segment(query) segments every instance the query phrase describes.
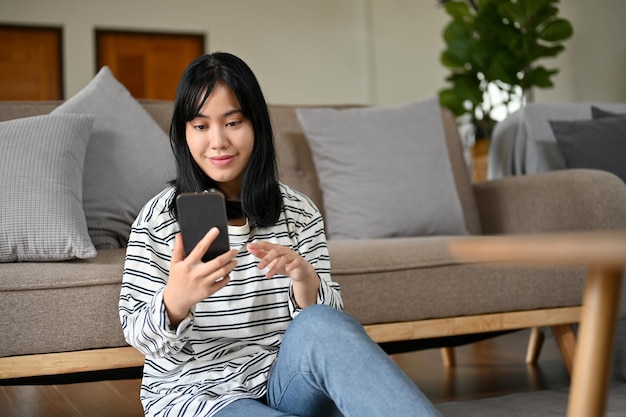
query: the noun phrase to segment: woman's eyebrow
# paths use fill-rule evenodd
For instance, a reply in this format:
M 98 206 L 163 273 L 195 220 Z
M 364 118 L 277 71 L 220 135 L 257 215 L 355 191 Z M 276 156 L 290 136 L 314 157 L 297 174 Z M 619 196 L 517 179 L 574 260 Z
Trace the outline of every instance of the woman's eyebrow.
M 240 109 L 234 109 L 229 111 L 228 111 L 221 116 L 224 117 L 228 117 L 238 113 L 242 113 L 242 110 Z M 210 117 L 201 113 L 199 113 L 195 116 L 198 118 L 205 118 L 210 119 Z
M 242 110 L 240 109 L 234 109 L 227 112 L 222 116 L 225 117 L 231 116 L 238 113 L 242 113 Z

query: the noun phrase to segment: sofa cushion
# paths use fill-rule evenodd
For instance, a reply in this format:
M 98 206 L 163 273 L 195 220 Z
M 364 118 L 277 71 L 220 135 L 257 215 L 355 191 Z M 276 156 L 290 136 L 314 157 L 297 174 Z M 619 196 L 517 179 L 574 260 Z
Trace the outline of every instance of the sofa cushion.
M 126 346 L 119 319 L 118 306 L 125 253 L 124 249 L 99 250 L 96 257 L 88 259 L 79 259 L 62 262 L 44 262 L 10 263 L 0 265 L 0 289 L 3 312 L 0 316 L 0 327 L 6 335 L 19 335 L 19 337 L 4 337 L 0 346 L 0 357 L 15 355 L 73 351 L 87 349 Z
M 626 184 L 626 117 L 610 117 L 590 120 L 560 121 L 549 121 L 559 146 L 563 154 L 567 168 L 584 168 L 605 170 L 619 176 Z
M 37 116 L 0 122 L 0 193 L 3 197 L 0 201 L 0 262 L 25 261 L 55 261 L 76 258 L 90 258 L 97 254 L 89 237 L 82 207 L 82 185 L 85 154 L 94 120 L 92 116 L 72 114 L 49 116 Z
M 167 181 L 173 179 L 175 173 L 172 154 L 167 136 L 154 120 L 130 94 L 126 88 L 115 79 L 108 67 L 103 67 L 89 84 L 74 96 L 55 109 L 51 114 L 72 113 L 87 113 L 95 116 L 92 135 L 87 151 L 85 163 L 83 204 L 90 236 L 97 249 L 125 247 L 130 231 L 130 226 L 143 205 L 166 186 Z
M 281 181 L 311 198 L 325 217 L 323 199 L 319 185 L 318 177 L 313 163 L 311 150 L 296 113 L 299 107 L 287 105 L 269 105 L 276 145 L 279 175 Z M 472 234 L 482 234 L 481 222 L 474 193 L 473 185 L 470 180 L 455 116 L 448 108 L 440 108 L 447 147 L 452 167 L 452 172 L 462 208 L 467 231 Z M 334 105 L 322 107 L 333 108 L 362 107 L 364 106 L 342 106 Z M 2 107 L 0 102 L 0 118 Z
M 329 239 L 372 238 L 448 234 L 466 234 L 465 224 L 448 154 L 439 105 L 435 97 L 402 105 L 386 107 L 353 108 L 340 110 L 325 108 L 300 108 L 297 113 L 311 147 L 323 195 Z

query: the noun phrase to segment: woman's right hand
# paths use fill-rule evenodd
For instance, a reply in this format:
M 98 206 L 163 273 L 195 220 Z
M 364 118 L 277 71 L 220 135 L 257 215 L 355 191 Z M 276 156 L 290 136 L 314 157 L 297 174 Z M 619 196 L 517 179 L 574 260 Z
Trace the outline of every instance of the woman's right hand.
M 170 322 L 171 329 L 175 329 L 178 325 L 188 314 L 192 306 L 210 296 L 228 284 L 230 279 L 228 274 L 236 267 L 237 263 L 235 258 L 238 252 L 235 248 L 207 262 L 202 262 L 202 257 L 219 234 L 219 229 L 213 227 L 189 254 L 185 259 L 181 234 L 176 235 L 171 261 L 169 277 L 163 293 L 163 299 Z

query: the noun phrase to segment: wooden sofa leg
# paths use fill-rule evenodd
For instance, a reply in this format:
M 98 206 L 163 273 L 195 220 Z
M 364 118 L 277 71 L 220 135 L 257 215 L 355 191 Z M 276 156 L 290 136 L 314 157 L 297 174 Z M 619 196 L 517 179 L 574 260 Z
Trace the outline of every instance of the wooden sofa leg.
M 572 324 L 566 324 L 562 325 L 550 326 L 561 353 L 565 364 L 568 371 L 571 377 L 573 367 L 576 343 L 576 338 Z
M 444 366 L 445 367 L 449 368 L 450 367 L 454 367 L 456 364 L 455 352 L 453 347 L 441 347 L 440 350 L 441 355 Z
M 526 357 L 526 364 L 529 364 L 533 365 L 537 363 L 543 344 L 545 337 L 543 331 L 538 327 L 533 327 L 531 330 L 531 334 L 529 340 Z

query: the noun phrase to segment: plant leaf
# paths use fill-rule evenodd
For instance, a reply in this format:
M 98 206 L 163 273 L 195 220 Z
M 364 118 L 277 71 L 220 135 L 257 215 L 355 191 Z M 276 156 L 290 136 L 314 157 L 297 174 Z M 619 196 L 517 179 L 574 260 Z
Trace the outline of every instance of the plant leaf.
M 518 64 L 512 55 L 505 50 L 502 50 L 494 56 L 491 68 L 491 72 L 493 76 L 493 80 L 500 80 L 507 84 L 515 84 L 519 81 L 516 76 Z
M 551 79 L 552 76 L 558 73 L 558 70 L 554 69 L 553 70 L 549 70 L 542 66 L 539 66 L 531 70 L 526 73 L 524 79 L 524 83 L 528 86 L 524 89 L 526 89 L 531 86 L 536 86 L 542 88 L 552 87 L 554 85 Z
M 550 46 L 538 45 L 533 48 L 531 56 L 533 60 L 546 57 L 554 57 L 561 53 L 565 48 L 563 45 Z
M 445 5 L 445 9 L 448 14 L 456 20 L 461 20 L 474 19 L 470 8 L 466 1 L 462 1 L 448 0 Z
M 440 105 L 448 108 L 457 116 L 464 114 L 466 110 L 463 105 L 463 101 L 459 99 L 458 95 L 456 93 L 453 89 L 444 89 L 439 91 L 439 99 Z
M 472 37 L 471 32 L 468 25 L 458 21 L 451 21 L 445 28 L 443 32 L 443 38 L 446 43 L 466 43 L 470 41 Z
M 557 18 L 552 20 L 548 23 L 539 31 L 538 36 L 542 40 L 551 42 L 555 42 L 564 40 L 572 36 L 573 30 L 571 23 L 567 20 L 562 18 Z

